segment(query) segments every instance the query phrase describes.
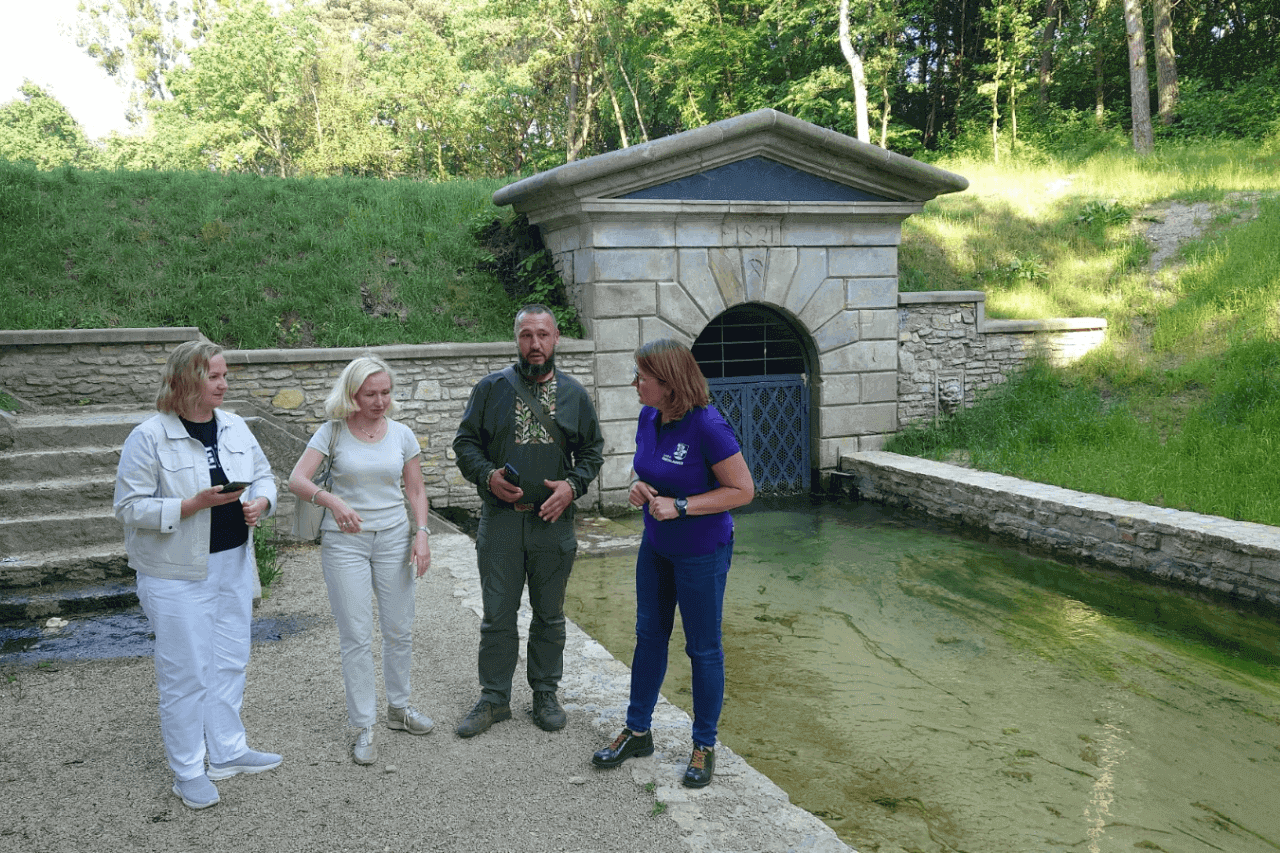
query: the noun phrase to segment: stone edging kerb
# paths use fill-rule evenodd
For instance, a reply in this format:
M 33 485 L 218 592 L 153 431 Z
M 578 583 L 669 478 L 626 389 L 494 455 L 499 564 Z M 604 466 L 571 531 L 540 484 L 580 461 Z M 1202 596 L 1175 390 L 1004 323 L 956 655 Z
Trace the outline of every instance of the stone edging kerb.
M 1048 553 L 1152 575 L 1164 581 L 1206 589 L 1239 600 L 1280 610 L 1280 528 L 1115 499 L 892 453 L 873 451 L 842 456 L 840 471 L 854 475 L 859 497 L 922 512 L 932 517 L 981 529 L 1011 538 Z
M 153 328 L 121 328 L 46 330 L 0 330 L 0 346 L 80 345 L 92 343 L 121 344 L 179 343 L 191 340 L 197 340 L 203 337 L 197 327 L 157 327 Z
M 923 292 L 899 292 L 897 303 L 901 306 L 919 305 L 974 304 L 976 333 L 981 334 L 1020 334 L 1044 332 L 1065 332 L 1107 329 L 1107 321 L 1103 318 L 1084 317 L 1056 318 L 1033 320 L 995 320 L 986 318 L 985 313 L 986 292 L 982 291 L 927 291 Z

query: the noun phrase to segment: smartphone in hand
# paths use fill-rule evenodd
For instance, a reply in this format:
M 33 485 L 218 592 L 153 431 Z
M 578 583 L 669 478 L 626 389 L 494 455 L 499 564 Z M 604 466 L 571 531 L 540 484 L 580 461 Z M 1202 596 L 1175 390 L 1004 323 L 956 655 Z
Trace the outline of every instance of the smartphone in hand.
M 509 463 L 508 463 L 503 466 L 504 478 L 510 483 L 518 487 L 520 484 L 520 477 L 516 469 Z
M 248 487 L 249 482 L 239 481 L 233 481 L 222 486 L 220 490 L 221 493 L 228 493 L 241 491 Z

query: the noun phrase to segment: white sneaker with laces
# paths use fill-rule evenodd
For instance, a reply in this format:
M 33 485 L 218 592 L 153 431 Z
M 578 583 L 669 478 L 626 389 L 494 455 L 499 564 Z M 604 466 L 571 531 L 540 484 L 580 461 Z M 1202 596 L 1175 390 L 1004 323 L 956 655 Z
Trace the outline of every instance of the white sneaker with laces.
M 387 727 L 394 730 L 403 730 L 415 735 L 425 734 L 431 731 L 434 726 L 434 721 L 411 705 L 400 708 L 393 707 L 389 705 L 387 709 Z
M 357 764 L 370 765 L 377 761 L 377 748 L 374 742 L 374 726 L 361 728 L 352 750 L 353 759 Z

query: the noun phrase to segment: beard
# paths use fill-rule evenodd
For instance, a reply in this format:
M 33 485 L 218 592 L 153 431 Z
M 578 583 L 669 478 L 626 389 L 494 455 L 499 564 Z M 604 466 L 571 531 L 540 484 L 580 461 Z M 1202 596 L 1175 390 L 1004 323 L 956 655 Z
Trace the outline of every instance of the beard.
M 518 361 L 516 367 L 517 373 L 522 377 L 528 379 L 539 379 L 551 373 L 555 368 L 554 352 L 548 354 L 543 364 L 534 364 L 528 361 L 521 352 L 518 356 Z

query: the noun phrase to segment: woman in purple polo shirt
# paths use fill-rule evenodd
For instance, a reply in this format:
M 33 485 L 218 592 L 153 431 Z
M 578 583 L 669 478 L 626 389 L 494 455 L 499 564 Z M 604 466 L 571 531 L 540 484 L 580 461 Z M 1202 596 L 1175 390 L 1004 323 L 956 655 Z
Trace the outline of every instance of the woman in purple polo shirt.
M 667 668 L 667 650 L 678 605 L 686 640 L 686 651 L 691 660 L 694 713 L 692 754 L 682 784 L 699 789 L 709 784 L 713 776 L 718 722 L 723 702 L 725 678 L 721 631 L 723 597 L 732 554 L 733 524 L 729 511 L 752 501 L 755 486 L 731 427 L 710 403 L 707 382 L 688 347 L 664 338 L 643 345 L 635 353 L 635 384 L 643 407 L 639 418 L 629 499 L 631 504 L 644 509 L 645 530 L 636 566 L 637 626 L 626 727 L 612 743 L 592 756 L 595 767 L 614 768 L 630 757 L 653 754 L 651 718 Z

